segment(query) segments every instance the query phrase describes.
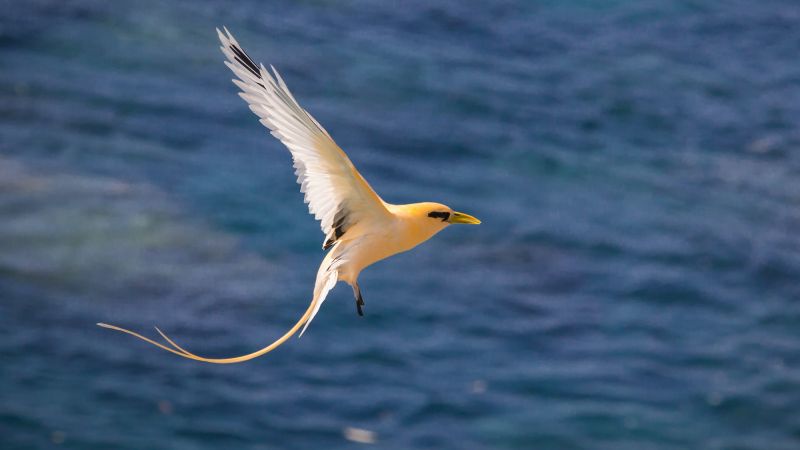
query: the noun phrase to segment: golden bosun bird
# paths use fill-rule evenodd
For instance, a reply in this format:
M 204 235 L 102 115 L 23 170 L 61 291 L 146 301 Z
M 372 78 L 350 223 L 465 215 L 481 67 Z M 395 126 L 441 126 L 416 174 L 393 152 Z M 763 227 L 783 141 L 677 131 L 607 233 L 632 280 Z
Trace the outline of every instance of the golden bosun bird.
M 465 213 L 457 212 L 442 204 L 430 202 L 396 205 L 385 202 L 378 196 L 327 132 L 310 114 L 299 105 L 274 67 L 271 74 L 263 65 L 257 66 L 226 28 L 224 34 L 217 30 L 222 45 L 221 49 L 227 58 L 226 64 L 238 78 L 232 81 L 241 89 L 240 95 L 260 120 L 290 151 L 296 174 L 310 212 L 320 222 L 325 238 L 322 248 L 329 251 L 319 267 L 310 305 L 298 322 L 281 337 L 266 347 L 246 355 L 228 358 L 207 358 L 196 355 L 184 349 L 156 328 L 169 346 L 159 343 L 132 331 L 103 323 L 99 326 L 127 333 L 179 356 L 203 362 L 222 364 L 244 362 L 268 353 L 282 344 L 303 325 L 302 334 L 319 310 L 329 291 L 341 280 L 353 287 L 358 314 L 362 315 L 364 302 L 358 284 L 358 276 L 364 268 L 387 257 L 410 250 L 452 224 L 480 224 L 479 220 Z

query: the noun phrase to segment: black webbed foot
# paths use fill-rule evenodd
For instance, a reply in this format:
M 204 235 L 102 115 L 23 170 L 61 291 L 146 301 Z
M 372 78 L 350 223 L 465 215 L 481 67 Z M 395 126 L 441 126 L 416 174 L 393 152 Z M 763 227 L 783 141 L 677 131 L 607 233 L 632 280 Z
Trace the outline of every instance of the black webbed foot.
M 359 287 L 356 284 L 354 287 L 354 293 L 356 297 L 356 302 L 357 312 L 359 316 L 364 316 L 364 314 L 362 308 L 365 304 Z

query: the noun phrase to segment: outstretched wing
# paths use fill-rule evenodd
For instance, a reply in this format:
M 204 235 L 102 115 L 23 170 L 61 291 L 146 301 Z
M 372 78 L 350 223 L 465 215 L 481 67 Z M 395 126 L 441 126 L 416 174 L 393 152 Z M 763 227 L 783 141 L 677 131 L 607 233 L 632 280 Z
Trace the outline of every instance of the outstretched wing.
M 243 91 L 239 94 L 249 105 L 251 110 L 260 117 L 260 122 L 271 130 L 271 134 L 280 140 L 291 152 L 297 177 L 310 212 L 320 222 L 321 228 L 326 237 L 322 247 L 328 249 L 355 224 L 365 219 L 385 217 L 389 214 L 383 202 L 357 170 L 347 156 L 318 122 L 299 105 L 276 70 L 272 67 L 274 78 L 263 65 L 257 66 L 226 28 L 224 34 L 218 29 L 222 51 L 228 59 L 225 63 L 239 79 L 232 80 Z

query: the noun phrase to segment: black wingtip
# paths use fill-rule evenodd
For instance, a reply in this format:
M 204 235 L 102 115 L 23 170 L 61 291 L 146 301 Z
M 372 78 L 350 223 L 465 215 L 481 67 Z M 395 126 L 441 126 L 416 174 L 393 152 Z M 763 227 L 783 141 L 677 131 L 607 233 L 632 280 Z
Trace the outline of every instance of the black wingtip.
M 255 76 L 260 79 L 261 79 L 260 71 L 258 67 L 244 50 L 232 43 L 229 46 L 230 50 L 234 53 L 236 62 L 237 61 Z

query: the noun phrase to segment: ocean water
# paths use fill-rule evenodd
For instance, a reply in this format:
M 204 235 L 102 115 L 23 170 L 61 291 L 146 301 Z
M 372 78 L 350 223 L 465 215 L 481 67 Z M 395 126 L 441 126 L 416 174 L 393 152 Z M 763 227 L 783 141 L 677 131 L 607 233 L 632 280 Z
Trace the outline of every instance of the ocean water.
M 540 1 L 518 2 L 214 1 L 126 2 L 38 0 L 0 4 L 0 449 L 161 449 L 799 449 L 800 437 L 800 2 L 786 1 Z M 326 127 L 377 191 L 389 202 L 439 201 L 483 219 L 480 227 L 452 227 L 419 248 L 366 269 L 361 278 L 367 314 L 360 319 L 346 284 L 334 290 L 306 334 L 255 362 L 229 366 L 208 365 L 178 358 L 94 325 L 103 320 L 152 334 L 156 324 L 195 353 L 224 357 L 252 351 L 280 335 L 306 310 L 324 239 L 302 201 L 287 154 L 236 96 L 213 29 L 226 25 L 255 60 L 276 65 L 300 102 Z

